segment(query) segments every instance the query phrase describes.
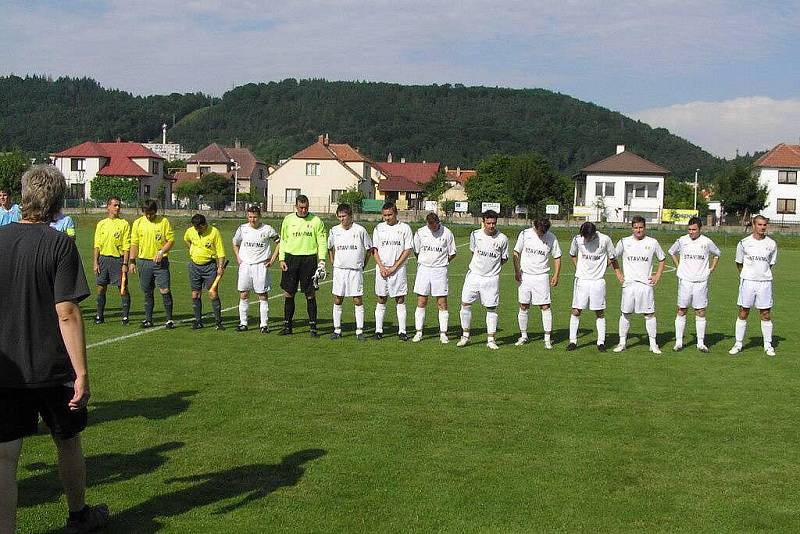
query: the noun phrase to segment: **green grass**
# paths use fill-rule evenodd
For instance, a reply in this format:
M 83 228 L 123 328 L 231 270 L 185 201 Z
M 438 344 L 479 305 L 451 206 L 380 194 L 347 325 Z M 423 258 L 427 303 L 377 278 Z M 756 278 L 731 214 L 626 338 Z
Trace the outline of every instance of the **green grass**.
M 228 331 L 192 331 L 186 322 L 174 331 L 154 330 L 133 338 L 89 348 L 93 405 L 83 441 L 89 468 L 89 501 L 108 503 L 114 516 L 109 532 L 507 531 L 605 531 L 652 530 L 713 531 L 796 530 L 800 529 L 799 369 L 791 316 L 800 294 L 790 274 L 800 258 L 796 239 L 779 237 L 774 316 L 778 358 L 764 357 L 756 313 L 751 315 L 745 352 L 735 358 L 728 356 L 736 310 L 737 277 L 732 259 L 737 236 L 718 237 L 724 256 L 711 284 L 708 335 L 711 353 L 671 352 L 676 282 L 668 272 L 656 291 L 662 357 L 649 355 L 642 318 L 633 320 L 629 350 L 619 355 L 595 352 L 593 316 L 584 315 L 578 351 L 565 352 L 573 268 L 566 260 L 563 279 L 554 292 L 555 350 L 541 347 L 539 313 L 531 312 L 532 343 L 522 349 L 511 346 L 516 337 L 516 289 L 510 264 L 503 269 L 498 352 L 486 350 L 482 309 L 476 307 L 474 344 L 460 350 L 435 339 L 436 314 L 431 304 L 426 320 L 430 334 L 421 344 L 401 343 L 393 336 L 361 344 L 354 342 L 352 304 L 345 304 L 345 338 L 337 342 L 308 338 L 304 305 L 298 300 L 299 326 L 291 338 L 232 331 L 237 311 L 228 311 Z M 20 464 L 19 532 L 46 532 L 63 524 L 65 507 L 54 467 L 55 453 L 47 434 L 26 439 Z M 125 329 L 118 322 L 118 297 L 110 294 L 106 325 L 87 324 L 89 345 L 138 331 L 143 299 L 133 276 L 134 323 Z M 177 316 L 191 316 L 184 247 L 180 242 L 171 262 Z M 469 255 L 463 246 L 451 270 L 451 335 L 458 333 L 458 301 Z M 609 274 L 608 344 L 615 344 L 620 290 Z M 90 274 L 92 218 L 79 219 L 78 243 Z M 234 269 L 222 281 L 223 307 L 237 305 Z M 330 285 L 319 292 L 321 326 L 330 331 Z M 367 329 L 373 325 L 372 273 L 366 276 Z M 282 298 L 270 301 L 273 328 L 282 317 Z M 236 225 L 224 221 L 219 225 L 227 241 Z M 94 315 L 94 298 L 83 303 L 87 321 Z M 465 244 L 469 228 L 455 228 L 458 244 Z M 679 235 L 656 234 L 665 248 Z M 188 222 L 174 221 L 179 239 Z M 388 306 L 387 322 L 394 322 L 394 306 Z M 568 245 L 568 234 L 559 232 L 562 248 Z M 408 302 L 409 324 L 413 322 L 413 304 Z M 507 229 L 513 243 L 519 229 Z M 163 312 L 157 296 L 156 319 Z M 694 336 L 691 317 L 686 332 Z M 258 311 L 251 305 L 251 324 Z

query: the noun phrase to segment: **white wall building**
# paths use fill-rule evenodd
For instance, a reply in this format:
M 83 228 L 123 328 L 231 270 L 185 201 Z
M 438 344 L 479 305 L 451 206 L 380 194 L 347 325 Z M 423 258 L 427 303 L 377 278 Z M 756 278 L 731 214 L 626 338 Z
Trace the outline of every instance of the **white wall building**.
M 626 150 L 624 145 L 617 145 L 616 154 L 586 167 L 575 175 L 574 216 L 584 218 L 589 221 L 627 222 L 633 217 L 639 215 L 649 222 L 660 223 L 664 200 L 664 183 L 668 170 Z
M 798 211 L 798 202 L 800 202 L 800 186 L 798 186 L 798 174 L 800 170 L 800 145 L 779 144 L 761 157 L 754 163 L 753 168 L 758 177 L 760 184 L 766 185 L 768 190 L 767 203 L 761 214 L 775 222 L 800 223 L 800 215 Z

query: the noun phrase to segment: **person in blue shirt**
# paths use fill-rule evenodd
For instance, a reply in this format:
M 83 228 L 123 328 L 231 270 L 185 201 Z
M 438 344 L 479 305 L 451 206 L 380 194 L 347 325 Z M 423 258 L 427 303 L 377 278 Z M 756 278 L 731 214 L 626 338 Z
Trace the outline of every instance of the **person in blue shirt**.
M 4 188 L 0 190 L 0 226 L 1 226 L 15 222 L 19 222 L 21 218 L 21 211 L 18 205 L 12 203 L 11 191 Z
M 50 223 L 50 227 L 65 234 L 75 240 L 76 231 L 74 222 L 71 217 L 60 212 L 58 212 Z

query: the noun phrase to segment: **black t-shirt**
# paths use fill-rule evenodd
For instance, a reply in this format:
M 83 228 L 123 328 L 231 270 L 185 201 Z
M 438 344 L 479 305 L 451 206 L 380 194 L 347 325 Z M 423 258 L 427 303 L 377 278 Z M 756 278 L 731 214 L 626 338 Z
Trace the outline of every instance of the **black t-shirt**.
M 53 386 L 74 380 L 75 376 L 60 332 L 55 304 L 66 301 L 81 301 L 90 294 L 80 257 L 75 242 L 65 234 L 50 228 L 48 224 L 27 224 L 13 223 L 0 227 L 0 387 L 17 388 L 33 388 Z

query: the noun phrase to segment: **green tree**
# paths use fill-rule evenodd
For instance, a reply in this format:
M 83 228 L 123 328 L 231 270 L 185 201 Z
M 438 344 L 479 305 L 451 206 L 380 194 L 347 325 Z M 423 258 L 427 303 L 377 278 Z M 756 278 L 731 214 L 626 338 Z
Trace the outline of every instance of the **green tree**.
M 175 190 L 176 198 L 181 201 L 185 199 L 189 201 L 190 205 L 196 205 L 200 193 L 200 182 L 192 180 L 193 181 L 183 181 L 177 185 Z
M 432 180 L 424 184 L 423 191 L 424 197 L 428 200 L 438 201 L 447 189 L 445 170 L 440 169 L 433 178 Z
M 767 194 L 767 186 L 759 184 L 758 178 L 753 174 L 751 165 L 744 163 L 737 163 L 731 168 L 718 174 L 715 178 L 714 198 L 720 200 L 726 215 L 743 216 L 758 213 L 766 206 Z
M 202 175 L 199 181 L 198 193 L 202 195 L 205 202 L 212 206 L 213 209 L 223 209 L 228 199 L 233 197 L 233 183 L 231 179 L 226 176 L 214 173 L 210 173 Z
M 671 176 L 668 176 L 665 182 L 665 186 L 664 207 L 671 209 L 694 209 L 694 190 L 693 183 L 682 182 Z M 707 212 L 708 207 L 707 202 L 702 196 L 698 195 L 697 200 L 697 208 L 700 216 L 704 216 Z
M 0 188 L 9 189 L 13 195 L 18 196 L 21 191 L 21 177 L 30 165 L 30 161 L 25 153 L 15 149 L 16 151 L 0 154 Z
M 128 178 L 104 176 L 96 176 L 91 183 L 90 191 L 92 199 L 99 203 L 104 203 L 110 196 L 118 196 L 126 205 L 136 205 L 138 201 L 139 184 L 137 180 Z
M 476 168 L 477 174 L 465 183 L 465 190 L 473 213 L 480 213 L 481 202 L 500 202 L 502 209 L 513 209 L 514 201 L 506 187 L 506 183 L 512 161 L 511 156 L 503 154 L 495 154 L 479 162 Z
M 358 189 L 354 187 L 348 189 L 344 192 L 340 194 L 338 202 L 341 203 L 345 203 L 350 205 L 354 212 L 360 212 L 362 209 L 362 202 L 366 196 Z

